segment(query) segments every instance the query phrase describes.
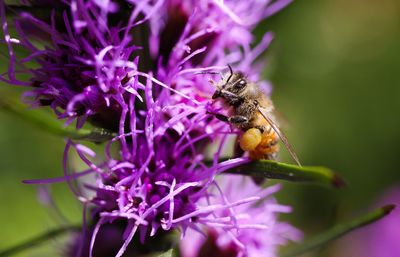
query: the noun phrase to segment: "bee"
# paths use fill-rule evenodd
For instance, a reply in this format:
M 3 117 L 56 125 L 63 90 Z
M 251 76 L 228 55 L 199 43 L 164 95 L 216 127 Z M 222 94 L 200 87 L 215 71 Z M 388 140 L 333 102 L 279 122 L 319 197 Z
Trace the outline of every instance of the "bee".
M 272 113 L 274 109 L 272 101 L 265 95 L 257 84 L 249 81 L 243 73 L 239 72 L 234 72 L 229 64 L 228 66 L 230 72 L 223 76 L 220 82 L 216 84 L 215 82 L 211 81 L 217 89 L 214 93 L 211 99 L 222 99 L 225 104 L 231 108 L 232 112 L 232 116 L 227 116 L 220 114 L 212 113 L 215 117 L 222 121 L 230 123 L 244 131 L 239 140 L 239 145 L 242 150 L 249 152 L 249 157 L 255 160 L 264 159 L 275 160 L 279 151 L 279 139 L 282 141 L 297 165 L 300 165 L 299 159 L 293 150 L 286 137 L 281 131 L 275 121 Z

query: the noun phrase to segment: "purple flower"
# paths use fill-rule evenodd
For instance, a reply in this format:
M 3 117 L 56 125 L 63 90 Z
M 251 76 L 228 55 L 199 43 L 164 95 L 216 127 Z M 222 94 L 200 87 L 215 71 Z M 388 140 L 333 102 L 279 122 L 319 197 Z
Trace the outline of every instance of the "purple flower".
M 349 256 L 382 257 L 395 257 L 400 256 L 400 229 L 399 231 L 400 223 L 400 209 L 397 207 L 386 217 L 372 224 L 353 233 L 350 237 L 346 239 L 344 246 L 344 254 Z M 399 207 L 400 203 L 400 187 L 396 186 L 386 191 L 374 205 L 374 207 L 380 207 L 389 204 L 394 204 Z

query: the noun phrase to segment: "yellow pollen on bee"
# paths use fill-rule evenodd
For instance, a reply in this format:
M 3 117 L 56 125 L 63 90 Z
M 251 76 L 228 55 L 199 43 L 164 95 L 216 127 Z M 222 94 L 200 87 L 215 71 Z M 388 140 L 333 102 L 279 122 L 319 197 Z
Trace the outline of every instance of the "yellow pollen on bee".
M 255 149 L 260 143 L 262 139 L 262 134 L 260 130 L 256 128 L 250 128 L 252 129 L 248 129 L 241 137 L 239 143 L 242 150 L 247 151 L 251 151 Z

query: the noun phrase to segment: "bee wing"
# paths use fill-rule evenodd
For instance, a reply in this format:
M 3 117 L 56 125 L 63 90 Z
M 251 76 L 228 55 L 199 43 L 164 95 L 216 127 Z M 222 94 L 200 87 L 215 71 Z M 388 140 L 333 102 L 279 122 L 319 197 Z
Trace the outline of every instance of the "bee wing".
M 274 125 L 279 124 L 279 127 L 282 128 L 287 128 L 291 125 L 290 124 L 287 118 L 284 114 L 280 112 L 276 109 L 274 107 L 271 100 L 269 99 L 266 100 L 269 102 L 262 104 L 264 105 L 260 105 L 260 107 L 263 111 L 265 113 L 272 114 L 267 116 L 276 124 Z
M 276 124 L 273 119 L 269 117 L 267 113 L 263 108 L 258 106 L 257 108 L 260 113 L 265 119 L 269 124 L 271 127 L 277 134 L 281 140 L 284 144 L 289 153 L 297 165 L 301 166 L 300 162 L 297 156 L 292 147 L 289 143 L 286 136 L 285 135 L 279 128 Z
M 280 128 L 282 128 L 287 129 L 291 127 L 291 124 L 285 114 L 275 109 L 272 112 L 273 116 L 271 116 L 275 119 L 272 119 L 278 122 Z

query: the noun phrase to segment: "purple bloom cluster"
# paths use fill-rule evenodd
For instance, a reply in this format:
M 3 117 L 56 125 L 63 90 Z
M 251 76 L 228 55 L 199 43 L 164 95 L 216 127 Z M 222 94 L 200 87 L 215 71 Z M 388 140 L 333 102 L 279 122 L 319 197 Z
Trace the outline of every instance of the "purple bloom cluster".
M 228 141 L 238 133 L 208 113 L 218 110 L 210 101 L 214 89 L 204 72 L 221 71 L 229 64 L 247 74 L 250 80 L 258 81 L 262 63 L 254 64 L 257 57 L 268 47 L 273 35 L 268 32 L 254 48 L 252 29 L 263 19 L 277 12 L 290 2 L 285 0 L 223 1 L 130 0 L 124 1 L 71 0 L 57 2 L 47 20 L 38 18 L 26 11 L 11 10 L 19 14 L 13 21 L 18 36 L 11 36 L 7 25 L 4 5 L 0 3 L 0 12 L 5 40 L 9 53 L 9 71 L 0 79 L 12 84 L 32 87 L 24 94 L 34 106 L 51 106 L 58 118 L 66 118 L 68 123 L 76 119 L 78 128 L 88 121 L 95 125 L 118 132 L 118 136 L 106 143 L 104 158 L 96 158 L 96 153 L 82 144 L 67 139 L 64 157 L 64 177 L 59 179 L 67 181 L 71 189 L 96 221 L 90 230 L 90 243 L 82 241 L 75 256 L 88 248 L 91 256 L 96 248 L 96 238 L 102 238 L 102 227 L 125 220 L 122 245 L 116 253 L 117 257 L 122 256 L 135 236 L 143 244 L 156 235 L 166 231 L 179 230 L 186 245 L 195 244 L 200 251 L 201 245 L 208 246 L 204 239 L 194 240 L 184 236 L 187 231 L 215 239 L 214 247 L 228 253 L 217 256 L 275 256 L 277 247 L 285 243 L 287 239 L 297 240 L 301 235 L 285 223 L 277 222 L 277 213 L 290 211 L 289 207 L 278 205 L 270 195 L 276 191 L 277 186 L 261 189 L 250 181 L 221 174 L 225 170 L 247 162 L 248 158 L 236 158 L 221 162 Z M 71 171 L 69 159 L 72 148 L 89 169 L 78 173 Z M 84 183 L 84 190 L 70 181 L 89 174 L 94 175 L 94 181 Z M 212 256 L 181 248 L 185 256 Z M 17 59 L 18 48 L 24 49 L 26 56 Z M 29 75 L 30 80 L 25 82 L 19 74 Z M 33 1 L 32 9 L 42 1 Z M 41 184 L 58 180 L 41 180 Z M 259 82 L 269 90 L 268 83 Z M 235 193 L 240 188 L 242 194 Z
M 78 128 L 82 125 L 87 117 L 94 116 L 94 122 L 104 127 L 110 126 L 121 113 L 124 92 L 128 91 L 135 95 L 136 90 L 132 81 L 128 80 L 127 73 L 133 70 L 137 70 L 137 60 L 130 60 L 139 47 L 132 44 L 131 36 L 121 34 L 121 26 L 108 26 L 107 19 L 109 12 L 116 11 L 116 5 L 101 6 L 99 1 L 69 1 L 69 12 L 65 11 L 61 12 L 57 9 L 63 7 L 63 3 L 52 3 L 58 7 L 52 12 L 48 22 L 38 19 L 28 12 L 23 11 L 13 22 L 18 34 L 18 39 L 11 38 L 6 30 L 4 30 L 6 42 L 9 48 L 10 56 L 8 75 L 11 84 L 31 86 L 33 88 L 25 93 L 25 98 L 35 106 L 51 106 L 59 118 L 69 118 L 69 121 L 79 116 Z M 17 60 L 13 48 L 12 43 L 17 44 L 18 48 L 22 46 L 27 54 L 22 58 Z M 18 80 L 18 73 L 28 74 L 30 78 L 29 82 Z M 27 67 L 26 63 L 36 63 L 35 68 Z

